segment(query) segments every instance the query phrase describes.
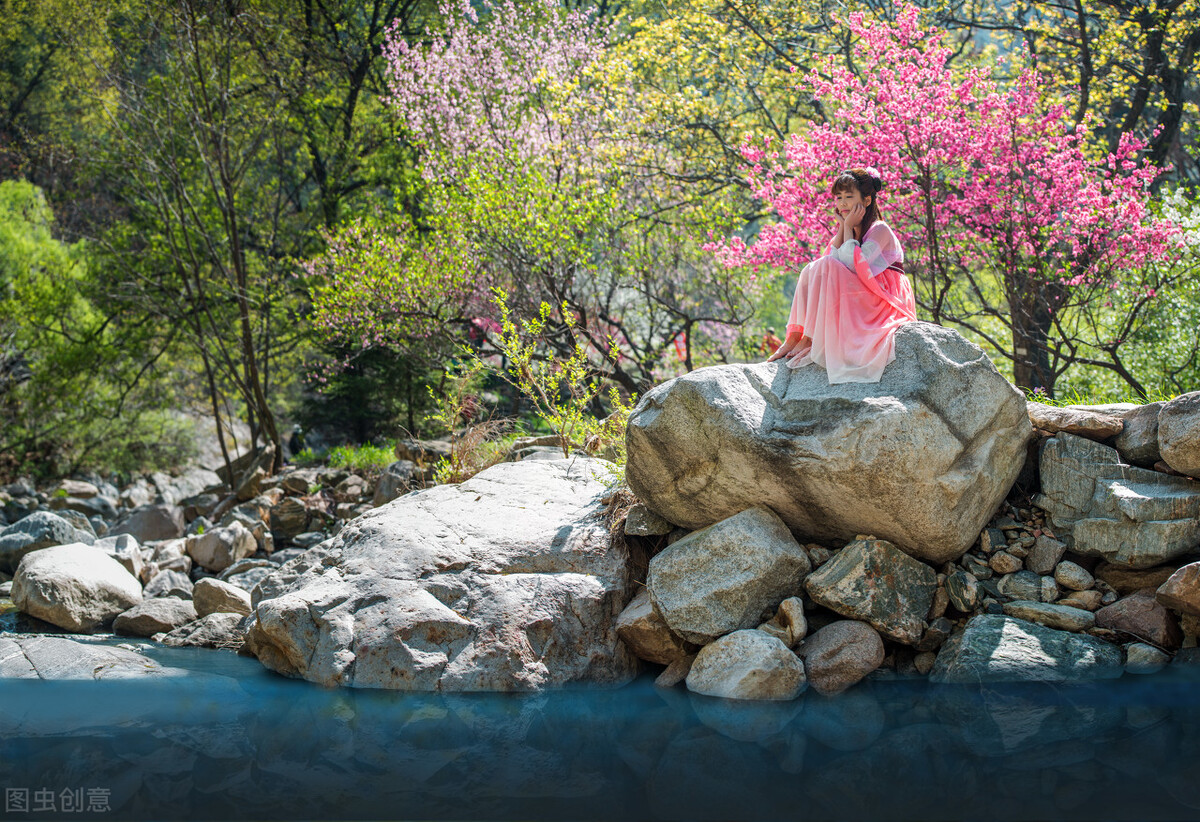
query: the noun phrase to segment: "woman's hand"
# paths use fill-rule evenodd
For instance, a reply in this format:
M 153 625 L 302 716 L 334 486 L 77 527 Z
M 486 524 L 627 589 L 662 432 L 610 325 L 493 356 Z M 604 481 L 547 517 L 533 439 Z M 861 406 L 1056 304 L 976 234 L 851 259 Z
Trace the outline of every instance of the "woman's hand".
M 854 206 L 847 214 L 844 219 L 844 234 L 846 240 L 856 236 L 856 229 L 860 226 L 865 214 L 865 206 L 860 203 Z
M 771 362 L 781 358 L 787 356 L 800 346 L 802 341 L 807 338 L 801 332 L 789 332 L 781 345 L 768 358 L 765 362 Z

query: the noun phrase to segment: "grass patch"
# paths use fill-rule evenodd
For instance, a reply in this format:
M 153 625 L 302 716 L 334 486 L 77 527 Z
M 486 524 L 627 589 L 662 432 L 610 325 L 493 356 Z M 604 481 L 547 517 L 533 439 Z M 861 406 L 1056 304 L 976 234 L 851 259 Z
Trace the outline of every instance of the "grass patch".
M 294 456 L 292 462 L 297 465 L 307 467 L 319 465 L 359 472 L 381 472 L 395 460 L 395 441 L 387 441 L 382 444 L 341 445 L 317 451 L 307 448 Z
M 1129 403 L 1140 405 L 1173 399 L 1177 395 L 1159 390 L 1150 391 L 1148 396 L 1129 390 L 1101 394 L 1077 388 L 1072 388 L 1053 398 L 1049 398 L 1035 390 L 1023 389 L 1027 399 L 1047 405 L 1056 407 Z

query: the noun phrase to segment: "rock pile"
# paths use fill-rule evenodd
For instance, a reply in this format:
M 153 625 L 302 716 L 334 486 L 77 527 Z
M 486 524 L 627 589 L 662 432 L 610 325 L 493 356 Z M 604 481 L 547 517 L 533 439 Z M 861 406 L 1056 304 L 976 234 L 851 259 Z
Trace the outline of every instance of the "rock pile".
M 964 441 L 998 439 L 983 426 L 974 435 L 946 422 L 956 412 L 952 403 L 935 406 L 923 399 L 941 383 L 940 371 L 983 369 L 956 347 L 959 342 L 914 326 L 896 345 L 924 344 L 929 373 L 886 373 L 880 386 L 826 386 L 819 368 L 791 372 L 766 365 L 707 368 L 661 386 L 645 397 L 629 421 L 630 483 L 648 508 L 628 517 L 627 534 L 667 534 L 650 564 L 647 593 L 621 615 L 622 636 L 640 658 L 667 666 L 659 681 L 706 694 L 751 699 L 791 699 L 809 684 L 821 694 L 841 692 L 868 675 L 924 674 L 939 682 L 1056 681 L 1103 678 L 1157 670 L 1200 637 L 1200 560 L 1200 515 L 1200 482 L 1189 451 L 1200 442 L 1200 393 L 1153 405 L 1055 408 L 1031 401 L 1023 407 L 1029 424 L 1010 446 L 987 446 L 991 456 L 1025 450 L 1023 436 L 1037 432 L 1025 484 L 1041 491 L 1014 504 L 982 493 L 983 517 L 969 544 L 917 544 L 907 534 L 903 544 L 869 534 L 896 471 L 881 476 L 869 463 L 878 450 L 859 434 L 875 425 L 863 409 L 878 409 L 910 441 L 933 442 L 910 431 L 947 424 Z M 866 453 L 868 468 L 830 493 L 813 492 L 857 452 Z M 790 572 L 768 571 L 753 557 L 805 552 L 811 571 L 795 561 Z M 937 480 L 937 468 L 924 480 L 907 473 L 915 519 L 929 516 L 921 497 Z M 819 517 L 858 532 L 853 540 L 838 543 L 812 521 Z M 1012 457 L 997 464 L 1009 492 L 1015 472 Z M 747 509 L 710 525 L 705 520 L 740 502 Z M 894 393 L 920 397 L 892 412 Z M 650 532 L 642 524 L 657 513 L 666 523 Z M 737 619 L 724 618 L 729 601 L 737 602 Z M 712 533 L 737 533 L 736 540 L 711 540 Z M 798 542 L 781 534 L 780 516 Z M 791 490 L 796 498 L 775 506 Z
M 124 635 L 151 636 L 168 643 L 239 647 L 244 631 L 241 623 L 250 610 L 250 591 L 271 570 L 337 532 L 345 522 L 423 483 L 412 462 L 394 462 L 379 483 L 344 470 L 290 467 L 274 477 L 265 476 L 264 458 L 239 460 L 233 491 L 215 472 L 196 467 L 178 476 L 157 473 L 138 478 L 121 489 L 97 476 L 64 480 L 41 492 L 26 479 L 0 489 L 0 596 L 8 596 L 34 627 L 80 633 L 111 630 Z

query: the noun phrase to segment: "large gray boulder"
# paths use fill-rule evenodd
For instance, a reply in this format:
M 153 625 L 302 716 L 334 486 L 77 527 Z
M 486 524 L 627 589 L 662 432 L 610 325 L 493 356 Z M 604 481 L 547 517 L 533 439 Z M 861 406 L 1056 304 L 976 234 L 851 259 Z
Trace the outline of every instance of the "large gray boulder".
M 255 587 L 247 630 L 247 648 L 272 670 L 325 685 L 440 691 L 526 691 L 573 682 L 624 683 L 635 675 L 638 662 L 616 635 L 616 618 L 631 597 L 627 550 L 612 543 L 604 517 L 605 462 L 582 457 L 566 460 L 498 464 L 459 485 L 446 485 L 407 495 L 352 521 L 335 537 L 289 561 Z
M 804 580 L 812 566 L 806 552 L 795 540 L 782 520 L 771 510 L 757 506 L 681 538 L 651 559 L 646 583 L 655 607 L 671 630 L 687 641 L 702 645 L 736 629 L 754 628 L 772 615 L 783 600 L 802 592 Z
M 930 681 L 952 683 L 1017 682 L 1023 681 L 1060 682 L 1119 677 L 1123 672 L 1122 652 L 1119 647 L 1089 635 L 1058 630 L 1014 617 L 990 614 L 973 617 L 962 630 L 954 634 L 941 649 L 930 675 Z
M 1182 395 L 1165 403 L 1159 411 L 1158 420 L 1158 439 L 1162 459 L 1174 470 L 1187 475 L 1200 478 L 1200 391 Z
M 1200 486 L 1194 481 L 1128 465 L 1113 448 L 1071 434 L 1060 434 L 1043 442 L 1040 460 L 1042 492 L 1034 502 L 1047 512 L 1052 529 L 1075 553 L 1102 557 L 1114 564 L 1137 569 L 1151 568 L 1200 548 Z
M 12 601 L 19 610 L 69 631 L 80 633 L 90 633 L 112 622 L 115 617 L 142 601 L 142 585 L 119 562 L 97 547 L 80 543 L 45 548 L 26 556 L 21 562 L 13 579 Z
M 77 528 L 61 515 L 47 511 L 36 511 L 0 530 L 0 571 L 12 573 L 26 554 L 52 546 L 79 542 L 87 544 L 94 542 L 94 536 Z
M 825 370 L 815 366 L 791 370 L 783 362 L 727 365 L 700 369 L 656 387 L 641 399 L 630 418 L 627 431 L 629 485 L 641 500 L 670 521 L 694 530 L 760 504 L 774 510 L 802 540 L 843 543 L 867 532 L 888 540 L 913 556 L 939 562 L 957 559 L 972 545 L 1021 470 L 1032 429 L 1022 394 L 1000 375 L 983 351 L 950 329 L 916 321 L 899 327 L 895 335 L 896 360 L 887 366 L 879 383 L 829 384 Z

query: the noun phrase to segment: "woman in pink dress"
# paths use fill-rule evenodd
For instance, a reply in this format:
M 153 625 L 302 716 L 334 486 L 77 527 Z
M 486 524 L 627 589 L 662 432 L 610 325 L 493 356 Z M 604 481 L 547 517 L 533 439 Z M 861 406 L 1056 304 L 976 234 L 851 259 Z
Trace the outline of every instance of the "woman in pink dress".
M 785 358 L 790 369 L 816 363 L 827 370 L 829 383 L 878 382 L 886 365 L 894 359 L 894 331 L 900 324 L 916 320 L 914 293 L 903 268 L 903 251 L 896 236 L 880 216 L 876 198 L 883 185 L 878 172 L 871 167 L 849 169 L 838 176 L 830 188 L 838 218 L 837 231 L 826 250 L 825 255 L 807 264 L 799 274 L 784 342 L 767 361 Z

